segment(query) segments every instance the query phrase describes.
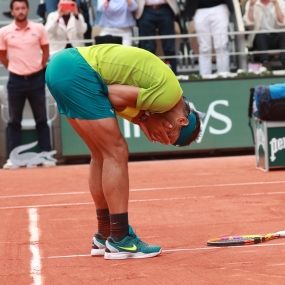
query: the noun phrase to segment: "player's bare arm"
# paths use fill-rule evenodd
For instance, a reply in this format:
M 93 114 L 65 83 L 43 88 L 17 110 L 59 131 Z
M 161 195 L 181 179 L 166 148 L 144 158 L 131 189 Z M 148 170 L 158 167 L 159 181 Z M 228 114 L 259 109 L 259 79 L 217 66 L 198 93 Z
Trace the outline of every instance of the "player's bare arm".
M 108 85 L 109 96 L 108 97 L 111 103 L 115 110 L 119 112 L 123 111 L 126 107 L 129 107 L 136 108 L 136 103 L 138 95 L 140 89 L 139 87 L 123 85 L 115 84 L 111 84 L 113 85 Z
M 146 111 L 140 111 L 136 117 L 132 119 L 132 123 L 138 124 L 146 136 L 150 141 L 154 141 L 159 142 L 166 145 L 170 143 L 167 133 L 165 130 L 166 128 L 170 129 L 172 128 L 171 124 L 160 115 L 158 114 L 149 114 L 149 119 L 146 123 L 139 120 L 140 116 Z M 113 85 L 108 85 L 109 99 L 111 103 L 115 110 L 120 112 L 124 110 L 128 107 L 136 108 L 136 103 L 140 88 L 139 87 L 123 85 L 115 84 Z

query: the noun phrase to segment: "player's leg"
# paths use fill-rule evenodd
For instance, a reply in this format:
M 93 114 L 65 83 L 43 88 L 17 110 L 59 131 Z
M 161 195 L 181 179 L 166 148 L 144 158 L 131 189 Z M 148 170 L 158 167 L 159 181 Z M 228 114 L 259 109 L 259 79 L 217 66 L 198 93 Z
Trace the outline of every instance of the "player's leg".
M 103 191 L 110 210 L 110 217 L 111 235 L 106 242 L 105 259 L 147 258 L 159 255 L 162 247 L 149 245 L 140 240 L 135 233 L 132 228 L 128 223 L 128 204 L 129 190 L 128 167 L 128 149 L 125 141 L 120 132 L 117 120 L 110 118 L 96 121 L 87 121 L 77 120 L 82 128 L 88 132 L 89 136 L 101 152 L 103 157 L 103 162 L 102 181 Z M 99 134 L 99 130 L 101 134 L 97 136 L 94 134 Z M 127 225 L 127 233 L 125 231 Z
M 81 128 L 76 119 L 67 118 L 69 122 L 78 135 L 82 138 L 89 148 L 91 152 L 91 158 L 89 172 L 89 189 L 93 199 L 95 205 L 98 224 L 98 231 L 94 235 L 92 240 L 92 244 L 91 255 L 96 256 L 104 255 L 105 251 L 105 244 L 106 240 L 110 235 L 110 219 L 108 206 L 103 192 L 102 185 L 102 172 L 103 158 L 100 152 L 92 141 Z
M 75 119 L 68 118 L 68 120 L 71 125 L 77 133 L 84 141 L 87 145 L 91 152 L 91 156 L 89 176 L 89 189 L 96 207 L 96 209 L 103 209 L 108 208 L 107 202 L 106 202 L 102 187 L 102 172 L 103 158 L 101 153 L 93 142 L 85 132 L 80 126 L 79 120 Z
M 103 191 L 110 213 L 110 227 L 111 235 L 106 242 L 105 259 L 112 259 L 141 258 L 153 257 L 161 253 L 161 247 L 147 245 L 138 238 L 128 223 L 128 206 L 129 190 L 128 167 L 128 149 L 125 141 L 121 134 L 117 120 L 112 118 L 97 120 L 83 120 L 75 119 L 78 128 L 82 131 L 81 136 L 89 145 L 95 145 L 102 155 L 103 159 L 102 166 L 102 185 Z M 95 176 L 92 176 L 94 169 L 90 168 L 91 182 Z M 92 146 L 91 151 L 95 148 Z M 95 154 L 92 151 L 92 156 Z
M 128 149 L 125 141 L 120 132 L 117 119 L 113 118 L 105 118 L 107 119 L 95 120 L 69 119 L 73 127 L 76 126 L 78 132 L 81 137 L 86 143 L 90 149 L 92 154 L 92 163 L 90 171 L 89 182 L 96 207 L 108 206 L 110 213 L 122 213 L 127 211 L 128 207 L 129 190 L 128 169 Z M 103 192 L 97 193 L 95 189 L 98 189 L 101 188 Z M 106 202 L 101 201 L 104 196 Z M 95 166 L 93 170 L 93 165 Z

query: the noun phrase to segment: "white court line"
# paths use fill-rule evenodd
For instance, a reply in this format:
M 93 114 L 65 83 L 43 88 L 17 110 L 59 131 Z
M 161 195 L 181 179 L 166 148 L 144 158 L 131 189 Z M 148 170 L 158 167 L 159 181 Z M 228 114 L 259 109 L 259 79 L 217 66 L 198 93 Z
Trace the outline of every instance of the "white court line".
M 227 184 L 199 185 L 177 186 L 168 187 L 164 187 L 142 188 L 138 188 L 130 189 L 130 192 L 149 191 L 171 190 L 182 189 L 204 188 L 211 187 L 221 187 L 236 186 L 257 185 L 279 184 L 284 184 L 285 182 L 285 181 L 269 181 L 265 182 L 256 182 L 234 183 Z M 12 198 L 33 197 L 49 196 L 68 195 L 77 195 L 88 194 L 91 192 L 87 191 L 83 191 L 85 192 L 63 192 L 57 193 L 35 194 L 28 194 L 18 195 L 0 196 L 0 199 Z
M 32 208 L 36 207 L 36 208 L 57 207 L 75 206 L 86 205 L 94 205 L 94 203 L 92 202 L 80 202 L 76 203 L 71 203 L 51 204 L 44 204 L 32 205 L 18 206 L 14 206 L 0 207 L 0 210 L 17 209 L 21 209 Z M 187 196 L 189 197 L 184 197 L 164 198 L 142 199 L 133 200 L 129 200 L 130 203 L 139 202 L 144 202 L 165 201 L 183 200 L 188 199 L 204 199 L 217 198 L 221 198 L 224 196 Z M 257 193 L 243 194 L 231 195 L 234 196 L 249 196 L 276 195 L 281 195 L 285 194 L 285 192 L 270 192 L 266 193 Z
M 249 249 L 253 247 L 265 247 L 284 246 L 285 244 L 285 243 L 280 243 L 276 244 L 259 244 L 247 246 L 241 246 L 221 247 L 211 247 L 191 248 L 184 248 L 180 249 L 180 248 L 175 249 L 171 249 L 167 250 L 162 249 L 162 253 L 168 253 L 186 251 L 195 251 L 214 250 L 219 250 L 236 249 L 238 248 Z M 89 254 L 77 254 L 79 255 L 73 254 L 75 255 L 70 255 L 54 256 L 42 257 L 43 259 L 47 258 L 48 259 L 70 258 L 81 257 L 91 257 L 91 255 Z
M 39 248 L 39 235 L 38 220 L 38 216 L 37 209 L 35 208 L 30 208 L 29 210 L 28 208 L 29 219 L 30 225 L 29 223 L 30 239 L 30 250 L 32 254 L 31 260 L 30 263 L 31 268 L 30 269 L 30 275 L 32 276 L 33 280 L 33 281 L 32 285 L 41 285 L 42 283 L 41 270 L 41 258 Z
M 38 194 L 30 194 L 14 195 L 4 196 L 0 196 L 0 199 L 15 198 L 19 198 L 34 197 L 51 196 L 68 195 L 74 195 L 87 194 L 91 193 L 86 191 L 87 192 L 68 192 L 54 193 Z
M 183 189 L 201 188 L 212 187 L 219 187 L 238 186 L 254 185 L 273 184 L 281 184 L 285 183 L 285 181 L 268 181 L 264 182 L 252 182 L 238 183 L 220 184 L 216 184 L 210 185 L 208 184 L 204 185 L 180 186 L 168 187 L 150 188 L 140 188 L 129 190 L 132 191 L 143 191 L 162 190 Z

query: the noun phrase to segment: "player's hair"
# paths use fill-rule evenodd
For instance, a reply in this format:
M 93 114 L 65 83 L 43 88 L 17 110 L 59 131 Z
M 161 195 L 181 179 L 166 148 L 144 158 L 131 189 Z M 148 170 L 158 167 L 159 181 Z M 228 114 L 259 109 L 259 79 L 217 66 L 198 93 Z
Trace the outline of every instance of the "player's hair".
M 193 109 L 190 109 L 190 112 L 193 112 L 196 117 L 196 125 L 194 130 L 186 145 L 190 145 L 194 140 L 196 142 L 199 138 L 201 134 L 202 129 L 201 126 L 201 120 L 198 113 Z
M 28 9 L 29 7 L 29 5 L 28 0 L 11 0 L 10 5 L 10 10 L 13 10 L 13 6 L 14 2 L 25 2 L 27 6 Z
M 191 136 L 186 144 L 186 146 L 190 145 L 193 141 L 197 141 L 200 136 L 202 130 L 201 127 L 201 120 L 198 113 L 194 110 L 195 109 L 190 108 L 187 98 L 183 96 L 183 99 L 185 103 L 184 106 L 183 110 L 186 117 L 188 117 L 190 113 L 194 113 L 194 114 L 196 118 L 196 125 L 194 130 Z

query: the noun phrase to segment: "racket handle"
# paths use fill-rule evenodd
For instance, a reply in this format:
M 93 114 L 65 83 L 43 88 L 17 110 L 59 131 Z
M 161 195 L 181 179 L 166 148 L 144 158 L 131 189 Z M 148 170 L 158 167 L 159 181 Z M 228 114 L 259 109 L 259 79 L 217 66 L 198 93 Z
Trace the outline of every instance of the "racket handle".
M 280 231 L 275 234 L 279 234 L 281 238 L 282 237 L 285 237 L 285 229 L 284 231 Z

